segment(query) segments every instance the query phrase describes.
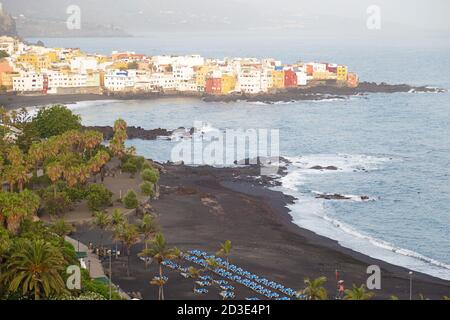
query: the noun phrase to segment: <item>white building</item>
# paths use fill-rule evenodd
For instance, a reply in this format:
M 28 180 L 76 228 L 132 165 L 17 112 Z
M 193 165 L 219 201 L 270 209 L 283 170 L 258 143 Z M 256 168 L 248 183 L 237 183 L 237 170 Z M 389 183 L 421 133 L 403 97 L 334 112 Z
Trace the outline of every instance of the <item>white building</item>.
M 238 78 L 237 89 L 245 93 L 256 94 L 262 91 L 261 84 L 262 75 L 260 70 L 251 68 L 243 68 L 238 74 Z M 264 86 L 267 86 L 267 81 L 266 79 Z M 267 78 L 263 77 L 265 79 Z
M 307 85 L 308 77 L 307 73 L 303 71 L 298 71 L 296 72 L 297 78 L 297 85 L 299 86 L 303 86 Z
M 155 73 L 151 74 L 150 80 L 151 84 L 155 89 L 170 90 L 176 90 L 177 86 L 177 82 L 173 74 L 171 73 L 164 73 L 158 72 L 160 73 Z
M 88 83 L 88 78 L 86 74 L 70 73 L 50 70 L 44 72 L 48 79 L 48 93 L 57 93 L 57 88 L 79 88 L 88 86 L 87 81 Z
M 26 46 L 20 41 L 12 37 L 6 36 L 0 36 L 0 49 L 1 51 L 5 51 L 7 54 L 11 56 L 17 54 L 21 54 L 25 52 L 25 48 Z
M 135 86 L 136 76 L 136 70 L 121 71 L 117 70 L 109 71 L 105 76 L 104 83 L 106 89 L 110 91 L 116 92 L 125 91 L 129 91 L 133 90 Z
M 263 71 L 261 73 L 261 81 L 260 79 L 261 87 L 261 92 L 268 92 L 271 87 L 272 89 L 273 85 L 273 76 L 272 69 L 263 69 Z
M 73 57 L 70 62 L 70 66 L 71 70 L 80 73 L 87 73 L 88 70 L 97 70 L 98 66 L 97 59 L 94 57 Z
M 13 78 L 13 91 L 18 92 L 38 92 L 44 90 L 44 75 L 32 72 L 22 72 L 20 75 Z
M 173 67 L 173 73 L 172 71 L 174 78 L 178 81 L 187 81 L 193 79 L 195 74 L 194 70 L 192 66 L 175 64 L 171 67 Z

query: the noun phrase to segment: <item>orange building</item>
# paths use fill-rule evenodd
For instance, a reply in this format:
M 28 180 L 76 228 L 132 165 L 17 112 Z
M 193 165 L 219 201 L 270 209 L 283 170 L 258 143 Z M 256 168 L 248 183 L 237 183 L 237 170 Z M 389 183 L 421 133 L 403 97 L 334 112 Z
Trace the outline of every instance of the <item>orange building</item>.
M 359 83 L 359 79 L 357 74 L 355 73 L 348 73 L 347 82 L 347 84 L 348 86 L 353 88 L 358 87 Z

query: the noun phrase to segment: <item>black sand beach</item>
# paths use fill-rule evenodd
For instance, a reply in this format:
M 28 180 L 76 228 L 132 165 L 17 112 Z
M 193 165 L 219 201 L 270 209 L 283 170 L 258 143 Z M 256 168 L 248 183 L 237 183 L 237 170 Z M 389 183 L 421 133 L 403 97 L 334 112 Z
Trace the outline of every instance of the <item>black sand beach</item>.
M 165 172 L 161 176 L 161 199 L 152 202 L 153 209 L 156 214 L 170 246 L 176 246 L 185 251 L 192 249 L 200 249 L 212 254 L 216 252 L 220 243 L 230 239 L 234 245 L 230 258 L 231 262 L 255 274 L 280 283 L 295 290 L 303 289 L 304 278 L 324 276 L 328 278 L 327 287 L 330 299 L 336 295 L 335 270 L 338 269 L 348 288 L 354 283 L 359 285 L 365 283 L 367 278 L 366 269 L 369 265 L 380 265 L 382 272 L 382 289 L 375 291 L 376 299 L 389 299 L 392 294 L 402 299 L 409 299 L 409 270 L 379 261 L 340 246 L 337 242 L 317 235 L 292 223 L 285 205 L 294 199 L 265 187 L 275 182 L 268 179 L 254 180 L 260 174 L 257 166 L 238 168 L 217 169 L 209 167 L 195 167 L 164 165 Z M 149 284 L 150 279 L 157 274 L 157 264 L 151 264 L 147 270 L 137 256 L 143 245 L 139 244 L 132 247 L 132 278 L 126 278 L 126 257 L 113 261 L 113 281 L 127 292 L 139 292 L 144 299 L 157 299 L 157 288 Z M 221 299 L 218 289 L 211 288 L 208 294 L 200 296 L 192 294 L 193 280 L 182 278 L 179 273 L 164 268 L 165 275 L 170 278 L 165 288 L 166 299 Z M 426 298 L 439 299 L 450 293 L 450 282 L 438 279 L 424 274 L 414 273 L 413 279 L 413 299 L 419 299 L 419 294 L 423 294 Z M 85 243 L 98 241 L 98 232 L 85 225 L 79 227 L 73 236 Z M 232 283 L 236 288 L 236 298 L 262 297 L 239 284 Z M 104 266 L 109 267 L 106 260 Z

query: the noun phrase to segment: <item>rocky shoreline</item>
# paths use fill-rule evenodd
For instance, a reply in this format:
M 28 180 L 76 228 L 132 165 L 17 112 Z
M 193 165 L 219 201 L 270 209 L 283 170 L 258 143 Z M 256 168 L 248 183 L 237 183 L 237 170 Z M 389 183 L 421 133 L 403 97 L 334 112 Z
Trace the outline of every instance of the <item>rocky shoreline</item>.
M 160 128 L 148 130 L 141 127 L 129 126 L 127 129 L 128 140 L 129 139 L 156 140 L 159 137 L 166 137 L 171 136 L 173 132 L 165 129 Z M 113 136 L 114 132 L 113 131 L 113 127 L 109 126 L 86 126 L 82 128 L 85 130 L 92 130 L 97 131 L 102 133 L 105 140 L 110 140 Z
M 358 87 L 353 88 L 333 85 L 321 85 L 302 88 L 302 87 L 288 89 L 274 93 L 268 93 L 252 95 L 241 94 L 231 95 L 207 95 L 202 98 L 207 102 L 230 102 L 242 100 L 242 101 L 270 103 L 281 102 L 285 102 L 305 100 L 344 99 L 349 96 L 360 95 L 371 93 L 403 93 L 407 92 L 422 93 L 439 93 L 445 90 L 426 86 L 412 86 L 405 84 L 400 84 L 394 85 L 383 83 L 365 82 L 361 82 Z
M 0 95 L 0 106 L 10 109 L 25 107 L 43 106 L 53 104 L 73 104 L 77 102 L 87 101 L 108 100 L 145 100 L 167 98 L 186 98 L 201 99 L 206 102 L 231 102 L 240 101 L 259 102 L 271 104 L 278 102 L 305 101 L 312 101 L 332 99 L 345 99 L 350 96 L 361 95 L 372 93 L 399 93 L 403 92 L 428 93 L 438 93 L 446 91 L 439 88 L 433 88 L 426 86 L 413 86 L 405 84 L 392 84 L 368 82 L 361 82 L 358 87 L 354 88 L 339 86 L 332 84 L 292 88 L 272 93 L 267 93 L 251 95 L 247 94 L 211 95 L 199 93 L 167 92 L 134 93 L 102 94 L 80 94 L 58 95 L 43 95 L 39 94 L 31 95 L 5 94 Z

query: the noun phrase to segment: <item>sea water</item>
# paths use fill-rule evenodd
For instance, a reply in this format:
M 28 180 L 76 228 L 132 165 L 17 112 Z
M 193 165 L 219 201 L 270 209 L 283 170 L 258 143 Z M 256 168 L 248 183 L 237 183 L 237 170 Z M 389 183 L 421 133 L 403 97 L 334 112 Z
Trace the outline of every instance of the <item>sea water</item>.
M 277 189 L 296 197 L 298 201 L 289 206 L 294 223 L 320 234 L 338 240 L 341 245 L 388 262 L 450 280 L 450 92 L 438 93 L 415 93 L 373 94 L 341 100 L 307 101 L 273 104 L 238 102 L 226 103 L 214 102 L 206 103 L 196 99 L 177 98 L 143 101 L 115 101 L 81 102 L 70 107 L 81 116 L 85 125 L 112 125 L 114 120 L 121 117 L 130 125 L 151 129 L 158 128 L 175 129 L 179 127 L 192 127 L 195 121 L 205 121 L 219 129 L 264 128 L 280 130 L 280 153 L 290 161 L 287 175 L 281 178 L 282 186 Z M 271 45 L 260 42 L 224 39 L 228 46 L 220 46 L 212 36 L 207 44 L 198 40 L 189 42 L 180 36 L 163 40 L 159 38 L 103 39 L 42 39 L 49 46 L 78 46 L 87 51 L 107 53 L 111 50 L 127 49 L 149 54 L 172 53 L 198 53 L 213 57 L 236 56 L 272 56 L 287 62 L 299 60 L 333 61 L 346 64 L 364 80 L 450 88 L 450 46 L 448 41 L 435 42 L 431 45 L 399 45 L 355 44 L 347 45 L 325 42 L 288 42 L 274 38 Z M 151 141 L 133 140 L 126 143 L 136 147 L 139 154 L 161 161 L 169 161 L 174 142 L 162 140 Z M 327 200 L 316 198 L 321 193 L 336 193 L 349 196 L 350 200 Z M 315 165 L 336 166 L 338 170 L 310 170 Z M 361 201 L 360 196 L 369 196 L 369 201 Z M 229 46 L 236 42 L 235 48 Z

